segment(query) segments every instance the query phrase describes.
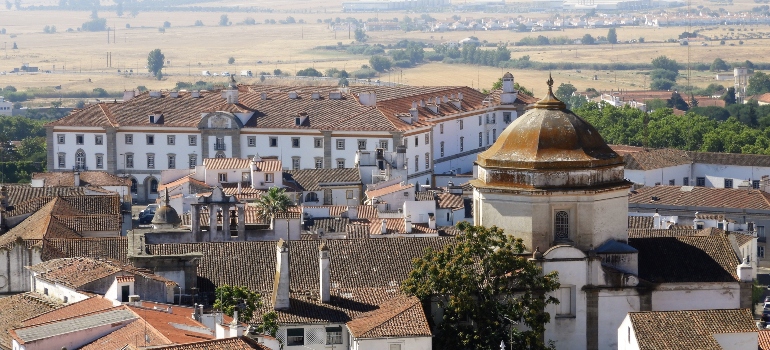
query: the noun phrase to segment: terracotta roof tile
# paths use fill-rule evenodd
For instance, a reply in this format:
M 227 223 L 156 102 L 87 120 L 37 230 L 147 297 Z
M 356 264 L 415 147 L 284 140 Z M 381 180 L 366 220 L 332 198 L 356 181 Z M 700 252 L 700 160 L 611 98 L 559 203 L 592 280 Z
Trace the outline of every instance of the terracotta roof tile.
M 29 240 L 38 240 L 56 238 L 76 238 L 81 237 L 78 233 L 68 227 L 55 218 L 53 214 L 58 204 L 62 203 L 62 199 L 57 197 L 50 201 L 36 212 L 14 227 L 6 233 L 0 236 L 0 247 L 7 246 L 18 239 Z
M 380 305 L 378 309 L 361 315 L 346 324 L 353 337 L 358 338 L 416 337 L 417 336 L 430 337 L 432 334 L 420 300 L 415 297 L 397 296 Z
M 151 347 L 174 344 L 144 319 L 137 319 L 121 328 L 106 335 L 80 348 L 82 350 L 124 349 L 139 349 L 145 347 Z M 141 312 L 137 313 L 142 316 Z
M 66 239 L 49 239 L 44 242 L 43 256 L 43 260 L 73 257 L 85 257 L 97 259 L 105 259 L 119 262 L 122 264 L 127 264 L 128 239 L 123 236 L 120 237 L 86 238 Z
M 713 310 L 661 311 L 649 312 L 630 312 L 629 316 L 631 320 L 638 345 L 640 350 L 684 350 L 707 349 L 722 349 L 714 335 L 719 334 L 742 333 L 756 333 L 757 331 L 750 309 L 715 309 Z
M 282 171 L 282 162 L 279 160 L 273 160 L 263 159 L 262 161 L 254 162 L 256 166 L 256 170 L 259 172 L 275 172 Z
M 724 208 L 737 208 L 763 210 L 770 210 L 770 194 L 757 190 L 700 187 L 694 186 L 654 186 L 652 187 L 643 187 L 631 192 L 629 199 L 629 204 L 654 204 L 662 206 L 686 206 L 701 207 Z
M 377 210 L 377 207 L 370 205 L 359 205 L 358 208 L 358 217 L 362 219 L 375 219 L 379 217 L 379 214 Z
M 437 196 L 437 208 L 442 209 L 459 209 L 464 207 L 463 197 L 459 195 L 448 193 L 438 193 Z
M 639 229 L 652 229 L 654 226 L 653 216 L 628 216 L 628 228 Z
M 696 236 L 699 231 L 690 227 L 686 229 L 664 229 L 642 228 L 629 228 L 628 233 L 628 238 L 652 238 L 671 237 L 692 236 Z
M 189 184 L 189 194 L 196 194 L 203 193 L 211 191 L 212 187 L 207 185 L 205 182 L 192 178 L 192 174 L 178 179 L 168 183 L 159 185 L 158 190 L 163 191 L 167 189 L 172 190 L 179 186 L 185 184 Z
M 740 262 L 726 236 L 722 235 L 712 235 L 708 236 L 687 236 L 643 238 L 629 238 L 629 244 L 639 251 L 638 256 L 639 277 L 653 283 L 694 282 L 734 282 L 738 280 L 737 273 L 737 267 Z
M 370 235 L 375 236 L 382 236 L 382 221 L 386 221 L 386 226 L 387 234 L 401 234 L 408 235 L 406 231 L 404 218 L 388 218 L 386 219 L 381 219 L 371 220 L 370 227 Z M 412 223 L 412 234 L 433 234 L 438 235 L 438 231 L 435 229 L 431 229 L 425 224 Z
M 74 303 L 65 306 L 42 314 L 36 317 L 28 319 L 23 322 L 23 326 L 27 327 L 49 322 L 64 319 L 70 318 L 84 314 L 91 313 L 97 311 L 109 309 L 113 307 L 112 301 L 100 296 L 95 296 L 84 300 Z
M 649 170 L 685 164 L 690 164 L 692 161 L 686 151 L 674 149 L 651 149 L 634 152 L 628 152 L 623 155 L 626 163 L 625 168 L 629 170 Z
M 203 160 L 203 164 L 207 170 L 234 169 L 249 169 L 251 161 L 250 159 L 234 158 L 208 158 Z
M 74 184 L 74 172 L 69 171 L 67 172 L 57 172 L 33 173 L 32 178 L 35 179 L 42 179 L 46 182 L 43 184 L 47 187 L 54 186 L 131 186 L 131 181 L 127 178 L 120 177 L 103 171 L 83 171 L 79 172 L 80 180 L 80 184 Z
M 138 315 L 172 343 L 183 344 L 197 342 L 204 340 L 210 340 L 215 338 L 214 333 L 207 333 L 208 329 L 202 324 L 191 317 L 193 309 L 189 307 L 162 304 L 142 301 L 142 307 L 129 306 L 127 307 Z M 177 328 L 174 324 L 183 326 L 186 328 Z M 198 329 L 200 332 L 193 331 L 190 329 Z M 171 312 L 166 311 L 170 306 Z
M 762 350 L 770 350 L 770 330 L 764 329 L 763 330 L 759 330 L 758 335 L 758 341 L 759 349 Z
M 152 349 L 169 350 L 251 350 L 255 349 L 260 350 L 270 350 L 270 348 L 258 343 L 250 338 L 244 336 L 239 338 L 229 338 L 205 341 L 187 344 L 166 346 L 155 348 Z
M 23 321 L 51 311 L 63 305 L 36 293 L 23 293 L 16 295 L 0 298 L 0 347 L 8 349 L 12 349 L 11 338 L 9 333 L 9 329 L 21 326 Z
M 326 186 L 326 184 L 333 186 L 337 183 L 350 183 L 361 184 L 361 180 L 358 168 L 346 168 L 342 169 L 335 168 L 331 169 L 314 169 L 292 170 L 288 170 L 283 173 L 284 181 L 293 182 L 299 186 L 302 191 L 322 191 Z
M 377 197 L 378 197 L 399 191 L 405 190 L 409 189 L 414 188 L 414 184 L 394 184 L 392 185 L 373 190 L 367 190 L 366 193 L 367 198 L 371 199 Z

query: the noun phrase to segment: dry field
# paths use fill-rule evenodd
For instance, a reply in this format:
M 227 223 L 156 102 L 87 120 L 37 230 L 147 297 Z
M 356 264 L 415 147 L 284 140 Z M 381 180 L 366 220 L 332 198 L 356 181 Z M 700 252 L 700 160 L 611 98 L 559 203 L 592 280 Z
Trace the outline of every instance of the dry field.
M 222 77 L 201 77 L 201 70 L 236 73 L 243 70 L 272 72 L 275 68 L 292 73 L 308 67 L 324 70 L 330 68 L 353 70 L 368 62 L 368 57 L 348 54 L 343 51 L 313 50 L 317 46 L 351 42 L 347 32 L 332 32 L 323 24 L 317 24 L 318 19 L 352 16 L 358 18 L 402 18 L 405 13 L 347 14 L 312 7 L 317 1 L 304 1 L 312 13 L 228 13 L 230 19 L 235 25 L 248 17 L 254 18 L 259 25 L 217 26 L 221 12 L 140 12 L 137 17 L 118 17 L 112 12 L 100 12 L 110 26 L 118 29 L 107 44 L 107 32 L 66 32 L 67 28 L 76 28 L 89 19 L 89 12 L 35 11 L 0 11 L 0 27 L 6 28 L 8 34 L 0 36 L 0 44 L 7 44 L 7 53 L 0 50 L 0 71 L 8 71 L 25 63 L 53 73 L 0 75 L 0 86 L 13 85 L 19 88 L 49 88 L 60 85 L 63 91 L 88 91 L 99 86 L 113 92 L 134 88 L 141 85 L 151 89 L 169 89 L 179 81 L 193 82 L 198 80 L 224 82 Z M 649 43 L 589 46 L 575 45 L 539 47 L 510 46 L 514 59 L 528 54 L 533 61 L 550 62 L 621 63 L 646 63 L 656 56 L 666 55 L 681 62 L 687 62 L 689 48 L 676 44 L 652 43 L 677 37 L 685 28 L 618 28 L 619 40 L 644 38 Z M 379 76 L 382 81 L 400 81 L 412 85 L 464 85 L 487 88 L 505 72 L 499 68 L 432 63 Z M 704 47 L 695 43 L 689 47 L 690 62 L 710 62 L 719 57 L 729 62 L 748 60 L 759 62 L 769 62 L 770 26 L 746 28 L 716 28 L 707 35 L 763 34 L 764 39 L 751 39 L 738 46 L 738 40 L 729 40 L 736 46 L 720 45 L 717 40 Z M 437 43 L 460 39 L 473 35 L 490 42 L 514 43 L 527 36 L 567 37 L 577 39 L 588 33 L 597 36 L 607 35 L 607 29 L 572 29 L 560 32 L 518 33 L 503 31 L 453 32 L 370 32 L 370 42 L 389 44 L 405 39 Z M 649 83 L 642 74 L 631 71 L 593 71 L 584 69 L 580 71 L 552 71 L 556 82 L 570 82 L 580 89 L 640 89 Z M 160 81 L 146 75 L 146 53 L 160 47 L 170 64 L 164 70 L 166 77 Z M 535 90 L 536 96 L 542 93 L 548 72 L 531 70 L 511 71 L 521 84 Z M 301 25 L 264 25 L 264 19 L 283 19 L 289 15 L 308 23 Z M 693 76 L 692 85 L 705 86 L 712 82 L 711 74 L 701 73 Z M 272 0 L 259 3 L 263 6 L 291 8 L 287 2 Z M 42 30 L 45 25 L 56 25 L 58 34 L 45 34 Z M 163 34 L 157 30 L 165 20 L 172 24 Z M 258 78 L 238 79 L 245 83 L 258 83 Z M 107 68 L 107 52 L 112 52 L 112 66 Z M 485 14 L 463 13 L 463 16 L 479 18 Z M 433 17 L 446 18 L 450 13 L 434 13 Z M 338 0 L 324 5 L 339 9 Z M 118 70 L 134 70 L 132 75 L 119 74 Z M 204 27 L 192 26 L 197 19 L 203 21 Z M 228 57 L 235 57 L 235 64 L 227 65 Z M 20 50 L 10 50 L 15 41 Z

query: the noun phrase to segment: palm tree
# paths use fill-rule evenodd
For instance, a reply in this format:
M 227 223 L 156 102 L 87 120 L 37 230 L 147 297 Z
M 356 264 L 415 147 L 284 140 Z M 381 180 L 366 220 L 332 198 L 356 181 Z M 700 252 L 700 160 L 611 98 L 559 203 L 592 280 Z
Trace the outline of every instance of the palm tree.
M 285 189 L 276 187 L 271 187 L 266 193 L 262 195 L 254 205 L 256 206 L 258 215 L 262 220 L 271 221 L 275 217 L 276 213 L 286 211 L 289 207 L 293 206 L 291 199 L 285 194 Z

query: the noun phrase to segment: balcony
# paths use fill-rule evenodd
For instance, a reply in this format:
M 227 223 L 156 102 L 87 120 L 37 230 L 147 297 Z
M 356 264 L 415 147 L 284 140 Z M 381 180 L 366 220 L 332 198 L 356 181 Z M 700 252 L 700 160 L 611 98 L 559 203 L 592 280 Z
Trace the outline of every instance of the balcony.
M 226 150 L 226 144 L 224 143 L 215 143 L 214 148 L 215 146 L 215 150 L 220 151 L 220 150 L 222 151 Z

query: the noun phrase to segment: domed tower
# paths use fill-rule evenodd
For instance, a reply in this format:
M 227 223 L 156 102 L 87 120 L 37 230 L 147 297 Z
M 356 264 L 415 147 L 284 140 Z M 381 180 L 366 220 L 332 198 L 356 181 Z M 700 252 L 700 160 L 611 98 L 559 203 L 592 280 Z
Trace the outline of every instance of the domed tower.
M 164 196 L 164 204 L 157 209 L 155 213 L 151 222 L 153 229 L 169 229 L 178 227 L 181 222 L 181 218 L 173 207 L 169 205 L 170 200 L 168 190 L 166 190 Z
M 538 247 L 543 251 L 555 245 L 568 244 L 585 251 L 598 246 L 610 239 L 627 240 L 627 193 L 631 183 L 624 179 L 624 160 L 608 146 L 593 126 L 566 108 L 565 104 L 554 96 L 552 91 L 553 79 L 548 78 L 548 93 L 545 98 L 530 106 L 528 111 L 509 125 L 491 147 L 477 156 L 476 178 L 470 182 L 474 188 L 474 220 L 476 225 L 501 227 L 507 233 L 523 239 L 528 249 L 533 250 Z

